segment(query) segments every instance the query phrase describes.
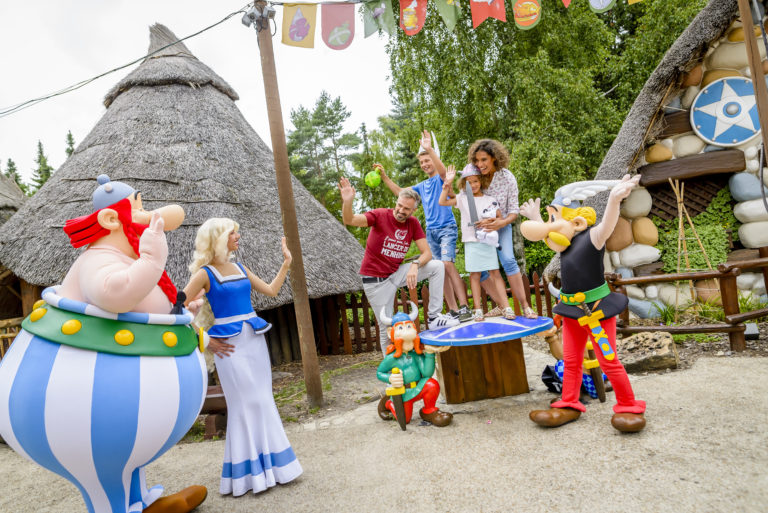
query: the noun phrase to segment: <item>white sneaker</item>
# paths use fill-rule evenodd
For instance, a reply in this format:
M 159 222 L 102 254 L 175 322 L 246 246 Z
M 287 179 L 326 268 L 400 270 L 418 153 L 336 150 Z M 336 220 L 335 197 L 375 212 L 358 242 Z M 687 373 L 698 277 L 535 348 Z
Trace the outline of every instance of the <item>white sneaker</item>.
M 428 327 L 430 330 L 443 328 L 455 326 L 460 324 L 459 320 L 449 315 L 444 314 L 440 314 L 433 318 L 429 319 L 428 323 Z

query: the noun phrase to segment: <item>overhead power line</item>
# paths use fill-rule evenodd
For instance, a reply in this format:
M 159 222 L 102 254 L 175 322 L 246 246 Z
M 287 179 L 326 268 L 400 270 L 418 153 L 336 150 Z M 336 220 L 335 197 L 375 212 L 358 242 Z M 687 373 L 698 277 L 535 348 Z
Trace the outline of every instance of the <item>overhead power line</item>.
M 18 104 L 0 109 L 0 118 L 5 117 L 47 100 L 70 92 L 78 89 L 100 78 L 133 65 L 167 48 L 201 34 L 213 28 L 226 21 L 237 14 L 244 13 L 253 4 L 249 3 L 242 8 L 229 14 L 219 21 L 196 32 L 162 47 L 155 51 L 138 58 L 128 63 L 110 70 L 88 79 L 81 81 L 57 91 L 45 95 L 40 97 L 28 100 Z

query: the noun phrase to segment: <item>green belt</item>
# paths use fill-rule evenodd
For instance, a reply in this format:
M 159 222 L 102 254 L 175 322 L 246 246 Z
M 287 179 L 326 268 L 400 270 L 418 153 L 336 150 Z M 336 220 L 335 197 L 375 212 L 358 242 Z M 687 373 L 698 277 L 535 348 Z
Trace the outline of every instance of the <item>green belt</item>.
M 583 292 L 578 292 L 571 294 L 561 292 L 560 299 L 565 305 L 579 305 L 583 303 L 591 303 L 607 296 L 611 293 L 611 291 L 607 283 L 603 281 L 603 284 L 593 289 Z
M 114 320 L 77 313 L 60 309 L 48 304 L 43 304 L 32 312 L 22 323 L 22 328 L 31 333 L 52 342 L 88 350 L 127 356 L 182 356 L 191 354 L 198 345 L 198 338 L 194 330 L 188 325 L 168 325 L 146 324 Z

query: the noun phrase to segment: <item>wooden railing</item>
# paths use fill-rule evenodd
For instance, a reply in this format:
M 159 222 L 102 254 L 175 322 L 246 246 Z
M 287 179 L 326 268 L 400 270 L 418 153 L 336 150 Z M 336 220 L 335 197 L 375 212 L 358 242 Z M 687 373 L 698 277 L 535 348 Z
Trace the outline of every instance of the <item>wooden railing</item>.
M 23 317 L 1 320 L 0 321 L 0 359 L 2 359 L 16 335 L 17 335 L 21 327 L 21 322 L 23 321 Z
M 664 331 L 677 334 L 723 332 L 728 333 L 731 350 L 742 351 L 746 348 L 744 321 L 768 316 L 768 308 L 762 308 L 749 312 L 741 312 L 738 299 L 737 277 L 746 269 L 761 269 L 766 286 L 768 287 L 768 247 L 759 248 L 760 258 L 749 260 L 719 264 L 717 270 L 685 273 L 665 274 L 628 278 L 622 278 L 615 274 L 606 274 L 606 278 L 610 286 L 617 292 L 626 293 L 625 286 L 667 282 L 717 279 L 724 313 L 724 322 L 681 326 L 670 325 L 648 326 L 630 326 L 628 309 L 621 313 L 617 332 L 626 334 L 650 331 Z

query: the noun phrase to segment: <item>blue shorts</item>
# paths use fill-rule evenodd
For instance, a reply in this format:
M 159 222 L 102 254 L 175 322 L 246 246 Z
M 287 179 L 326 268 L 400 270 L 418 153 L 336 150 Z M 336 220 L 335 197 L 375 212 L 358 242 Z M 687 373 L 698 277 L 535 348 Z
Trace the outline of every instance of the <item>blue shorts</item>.
M 432 229 L 426 228 L 426 238 L 434 260 L 438 260 L 450 262 L 455 262 L 456 244 L 458 233 L 458 229 L 455 224 Z
M 499 236 L 499 247 L 496 249 L 502 266 L 507 276 L 511 276 L 521 272 L 515 258 L 514 253 L 513 230 L 512 225 L 507 225 L 498 230 Z M 489 275 L 486 271 L 481 274 L 481 282 L 487 279 Z

